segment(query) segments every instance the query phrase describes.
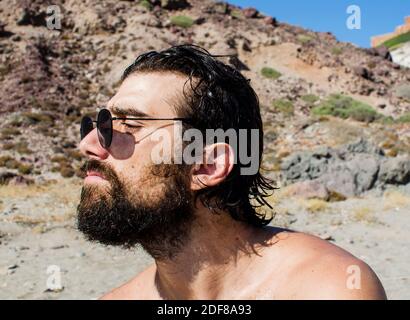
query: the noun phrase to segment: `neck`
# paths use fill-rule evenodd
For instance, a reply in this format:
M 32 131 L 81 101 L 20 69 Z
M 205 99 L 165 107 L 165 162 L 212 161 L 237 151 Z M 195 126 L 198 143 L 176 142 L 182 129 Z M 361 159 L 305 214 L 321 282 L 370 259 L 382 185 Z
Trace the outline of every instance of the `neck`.
M 161 296 L 165 299 L 216 299 L 223 296 L 224 288 L 230 287 L 229 283 L 236 284 L 242 276 L 240 270 L 245 270 L 261 248 L 265 246 L 270 233 L 264 229 L 253 227 L 248 224 L 232 219 L 228 213 L 215 214 L 202 207 L 196 214 L 196 220 L 192 223 L 190 233 L 183 247 L 178 254 L 170 259 L 156 260 L 156 285 Z

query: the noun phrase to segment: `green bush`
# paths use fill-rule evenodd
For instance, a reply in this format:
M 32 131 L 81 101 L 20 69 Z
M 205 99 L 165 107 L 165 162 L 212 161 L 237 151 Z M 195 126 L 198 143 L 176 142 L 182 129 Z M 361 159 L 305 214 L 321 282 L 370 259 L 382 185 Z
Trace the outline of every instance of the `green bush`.
M 338 55 L 339 55 L 343 53 L 343 49 L 339 47 L 333 47 L 331 51 L 333 53 L 331 54 Z
M 294 107 L 292 102 L 288 100 L 284 99 L 276 99 L 272 104 L 275 110 L 282 113 L 286 115 L 293 115 L 294 113 Z
M 32 172 L 33 166 L 31 165 L 24 164 L 20 164 L 17 169 L 18 169 L 19 173 L 24 174 L 30 174 Z
M 139 1 L 139 5 L 140 5 L 148 10 L 152 10 L 153 6 L 151 2 L 148 0 L 141 0 Z
M 307 43 L 313 40 L 313 37 L 308 35 L 306 35 L 300 34 L 302 35 L 298 35 L 297 38 L 298 41 L 303 44 Z
M 233 18 L 240 19 L 244 17 L 243 14 L 243 12 L 242 11 L 238 9 L 235 9 L 231 11 L 230 14 Z
M 390 39 L 383 43 L 382 45 L 386 46 L 388 48 L 392 48 L 397 46 L 400 44 L 410 41 L 410 30 L 409 32 L 402 34 L 392 39 Z
M 395 123 L 395 121 L 393 117 L 389 116 L 381 116 L 380 118 L 376 120 L 378 122 L 385 125 L 391 125 Z
M 311 104 L 313 104 L 319 100 L 319 97 L 313 94 L 308 94 L 301 97 L 301 99 L 305 102 Z
M 261 74 L 265 77 L 271 79 L 276 79 L 280 77 L 281 75 L 281 73 L 272 68 L 268 67 L 265 67 L 261 69 Z
M 191 17 L 187 16 L 179 15 L 178 16 L 174 16 L 170 18 L 171 23 L 175 25 L 183 28 L 187 28 L 191 27 L 194 23 L 194 21 Z
M 338 94 L 332 94 L 326 100 L 316 107 L 312 109 L 312 114 L 319 116 L 330 115 L 344 119 L 351 118 L 358 121 L 367 122 L 372 122 L 380 118 L 382 116 L 375 111 L 372 107 L 362 102 L 355 100 L 350 97 Z
M 404 114 L 397 119 L 397 122 L 402 123 L 410 123 L 410 112 L 408 112 Z

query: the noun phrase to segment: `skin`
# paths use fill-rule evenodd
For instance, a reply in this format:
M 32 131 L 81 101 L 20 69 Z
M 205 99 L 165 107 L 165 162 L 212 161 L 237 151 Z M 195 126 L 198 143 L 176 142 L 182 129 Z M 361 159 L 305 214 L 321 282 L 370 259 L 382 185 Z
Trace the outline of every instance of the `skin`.
M 183 248 L 174 259 L 157 261 L 152 265 L 125 284 L 103 296 L 102 299 L 386 299 L 385 292 L 378 278 L 368 265 L 344 250 L 319 238 L 306 234 L 272 227 L 256 228 L 244 223 L 233 220 L 228 213 L 214 214 L 199 203 L 195 213 L 196 219 L 192 227 L 191 236 Z M 156 142 L 143 137 L 152 133 L 155 128 L 163 127 L 172 133 L 172 121 L 152 121 L 137 132 L 130 133 L 120 126 L 114 134 L 111 146 L 107 151 L 100 146 L 95 129 L 80 142 L 80 150 L 89 158 L 108 163 L 112 166 L 120 177 L 134 183 L 137 189 L 142 165 L 151 163 L 150 153 Z M 107 107 L 135 108 L 148 114 L 153 117 L 177 117 L 174 106 L 186 80 L 184 76 L 171 73 L 132 74 L 123 83 L 114 97 L 108 102 Z M 190 187 L 193 192 L 204 187 L 199 180 L 209 185 L 217 185 L 227 177 L 233 166 L 233 152 L 229 145 L 217 144 L 206 147 L 205 154 L 210 154 L 218 147 L 218 156 L 202 164 L 194 165 L 190 173 Z M 87 177 L 84 182 L 103 185 L 109 182 L 97 177 Z M 356 281 L 354 286 L 349 286 L 352 274 L 347 272 L 353 268 Z M 148 192 L 156 193 L 156 189 Z

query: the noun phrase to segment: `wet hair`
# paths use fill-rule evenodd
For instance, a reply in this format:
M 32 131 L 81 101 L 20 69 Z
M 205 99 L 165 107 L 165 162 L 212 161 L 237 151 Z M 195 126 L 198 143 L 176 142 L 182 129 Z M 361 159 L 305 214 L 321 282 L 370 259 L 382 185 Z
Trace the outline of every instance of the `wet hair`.
M 233 128 L 239 137 L 239 129 L 259 129 L 259 160 L 257 173 L 253 175 L 241 175 L 242 164 L 238 161 L 234 165 L 232 170 L 225 180 L 216 186 L 207 186 L 194 195 L 199 198 L 205 207 L 212 210 L 217 209 L 228 211 L 232 218 L 260 227 L 268 224 L 273 218 L 255 210 L 258 207 L 266 205 L 272 209 L 265 198 L 271 195 L 275 188 L 272 181 L 262 175 L 260 171 L 263 149 L 263 126 L 261 117 L 258 97 L 247 79 L 235 68 L 217 59 L 224 56 L 210 54 L 207 50 L 195 45 L 178 45 L 159 52 L 151 51 L 140 55 L 123 73 L 122 81 L 135 72 L 145 73 L 156 72 L 170 72 L 187 76 L 190 85 L 189 90 L 183 90 L 184 103 L 176 107 L 176 111 L 179 117 L 190 118 L 189 126 L 200 130 L 205 138 L 206 129 L 220 129 L 227 130 Z M 251 140 L 248 134 L 247 141 L 247 150 L 251 150 Z

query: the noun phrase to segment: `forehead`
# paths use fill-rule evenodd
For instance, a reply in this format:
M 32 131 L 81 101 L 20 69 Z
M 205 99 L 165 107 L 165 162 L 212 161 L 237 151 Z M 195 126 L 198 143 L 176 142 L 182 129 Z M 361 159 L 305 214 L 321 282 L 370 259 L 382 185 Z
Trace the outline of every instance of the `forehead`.
M 110 110 L 112 107 L 137 110 L 150 116 L 159 117 L 176 117 L 175 106 L 179 103 L 187 77 L 182 75 L 169 72 L 139 73 L 137 72 L 127 77 L 123 82 L 117 92 L 106 105 Z

